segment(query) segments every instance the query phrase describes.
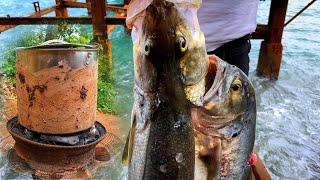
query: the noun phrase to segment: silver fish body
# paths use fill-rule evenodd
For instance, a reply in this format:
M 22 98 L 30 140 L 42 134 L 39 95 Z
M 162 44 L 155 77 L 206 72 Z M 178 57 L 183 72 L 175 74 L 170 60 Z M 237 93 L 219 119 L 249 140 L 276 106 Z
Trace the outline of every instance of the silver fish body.
M 216 67 L 215 77 L 212 84 L 205 94 L 203 106 L 193 109 L 193 121 L 195 129 L 196 145 L 196 166 L 195 179 L 246 179 L 249 177 L 250 167 L 247 163 L 253 150 L 255 136 L 256 114 L 256 105 L 254 89 L 247 77 L 241 70 L 234 66 L 228 64 L 215 56 L 212 58 Z
M 203 34 L 190 30 L 189 25 L 175 4 L 162 0 L 154 0 L 147 8 L 141 21 L 141 26 L 135 27 L 135 37 L 138 37 L 134 44 L 134 78 L 135 82 L 134 95 L 134 102 L 132 114 L 131 127 L 124 152 L 123 161 L 129 165 L 129 179 L 194 179 L 194 168 L 195 154 L 194 133 L 191 112 L 191 104 L 187 99 L 192 99 L 199 102 L 200 96 L 196 91 L 187 91 L 191 87 L 196 86 L 200 91 L 204 91 L 204 81 L 200 82 L 205 76 L 208 63 L 204 46 L 204 38 Z M 198 43 L 199 38 L 193 38 L 194 34 L 200 37 L 202 42 Z M 189 71 L 189 66 L 194 66 L 193 71 Z

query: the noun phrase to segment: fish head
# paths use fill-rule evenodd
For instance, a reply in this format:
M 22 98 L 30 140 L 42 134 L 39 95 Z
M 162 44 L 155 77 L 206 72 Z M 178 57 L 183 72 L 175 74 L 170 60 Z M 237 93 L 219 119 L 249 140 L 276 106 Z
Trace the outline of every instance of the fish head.
M 213 165 L 218 165 L 224 169 L 210 171 L 210 175 L 216 176 L 216 179 L 239 179 L 246 179 L 250 168 L 247 164 L 249 157 L 253 150 L 255 135 L 256 112 L 255 95 L 253 87 L 248 78 L 239 68 L 229 64 L 215 56 L 210 56 L 210 69 L 208 75 L 212 77 L 211 83 L 207 84 L 207 90 L 204 99 L 203 107 L 194 109 L 192 113 L 192 119 L 196 133 L 201 135 L 195 137 L 197 144 L 196 149 L 201 157 L 220 157 L 206 164 L 200 164 L 198 169 L 209 169 L 209 167 L 216 167 Z M 219 148 L 215 147 L 216 151 L 203 151 L 212 148 L 218 141 L 220 143 Z
M 209 64 L 207 53 L 205 46 L 205 38 L 203 33 L 200 29 L 199 24 L 197 17 L 197 8 L 192 8 L 188 7 L 179 7 L 178 9 L 185 24 L 178 26 L 177 32 L 179 39 L 180 49 L 183 49 L 184 51 L 179 61 L 180 75 L 182 81 L 184 85 L 184 89 L 186 97 L 189 101 L 195 105 L 199 106 L 203 106 L 203 97 L 205 93 L 205 78 L 208 72 Z M 187 45 L 184 48 L 184 43 Z
M 204 102 L 202 107 L 193 109 L 192 114 L 193 121 L 195 128 L 202 132 L 204 134 L 210 135 L 211 132 L 216 137 L 216 131 L 227 137 L 233 136 L 234 132 L 231 132 L 227 126 L 231 125 L 235 127 L 234 124 L 240 124 L 236 131 L 240 133 L 244 127 L 248 125 L 244 122 L 252 122 L 252 126 L 255 126 L 256 110 L 255 93 L 252 85 L 248 78 L 240 69 L 233 65 L 227 63 L 216 56 L 210 56 L 210 68 L 207 79 L 210 75 L 213 80 L 206 83 L 207 89 L 204 98 Z
M 135 86 L 138 86 L 142 93 L 135 90 L 135 100 L 133 108 L 133 116 L 131 132 L 127 142 L 129 148 L 126 148 L 124 160 L 128 159 L 130 163 L 129 169 L 129 173 L 136 177 L 142 177 L 134 179 L 151 179 L 155 176 L 160 179 L 187 179 L 185 178 L 177 178 L 181 176 L 193 177 L 194 161 L 194 139 L 191 115 L 191 109 L 184 90 L 186 83 L 184 76 L 190 76 L 182 72 L 181 63 L 188 52 L 189 48 L 187 23 L 179 10 L 178 6 L 172 2 L 161 0 L 154 0 L 145 10 L 139 19 L 137 18 L 136 23 L 133 29 L 134 58 Z M 183 160 L 180 159 L 183 154 Z
M 214 58 L 216 69 L 214 80 L 212 85 L 210 89 L 206 93 L 204 97 L 204 107 L 207 111 L 207 113 L 213 116 L 237 116 L 244 113 L 248 108 L 250 104 L 255 102 L 255 96 L 253 87 L 247 76 L 237 67 L 229 64 L 214 55 Z
M 164 1 L 153 1 L 146 9 L 138 25 L 134 27 L 133 32 L 137 34 L 138 40 L 134 45 L 135 82 L 143 91 L 148 92 L 154 92 L 158 90 L 159 83 L 159 79 L 164 75 L 164 66 L 174 66 L 176 57 L 175 56 L 175 45 L 176 41 L 175 28 L 178 21 L 171 17 L 176 15 L 172 3 L 167 3 Z
M 204 78 L 207 72 L 208 64 L 205 46 L 204 36 L 199 27 L 196 15 L 196 8 L 180 6 L 170 2 L 162 0 L 154 0 L 146 9 L 138 27 L 136 26 L 132 31 L 136 31 L 138 42 L 134 43 L 135 69 L 135 81 L 144 91 L 154 91 L 158 88 L 160 79 L 166 76 L 171 78 L 167 78 L 169 83 L 173 77 L 178 77 L 178 79 L 173 78 L 182 85 L 187 99 L 196 104 L 201 101 L 205 90 Z

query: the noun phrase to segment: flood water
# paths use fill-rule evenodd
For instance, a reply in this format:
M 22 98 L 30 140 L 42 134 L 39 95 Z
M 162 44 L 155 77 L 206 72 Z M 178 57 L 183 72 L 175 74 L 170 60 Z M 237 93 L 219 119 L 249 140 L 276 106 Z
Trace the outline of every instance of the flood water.
M 258 77 L 255 72 L 258 58 L 261 40 L 252 40 L 252 47 L 250 55 L 251 60 L 249 77 L 255 88 L 257 100 L 257 128 L 255 147 L 261 157 L 265 163 L 274 179 L 320 179 L 320 85 L 319 81 L 320 77 L 320 3 L 316 2 L 295 20 L 285 28 L 283 39 L 284 49 L 280 75 L 278 81 L 272 81 Z M 132 103 L 133 70 L 131 37 L 123 33 L 123 27 L 118 27 L 111 35 L 111 39 L 113 43 L 113 63 L 116 76 L 116 82 L 118 93 L 116 98 L 117 104 L 117 112 L 120 116 L 125 124 L 129 127 L 129 122 Z M 8 0 L 4 1 L 0 1 L 0 16 L 4 16 L 9 13 L 14 15 L 22 15 L 33 9 L 31 1 L 25 0 L 23 4 L 22 0 Z M 10 41 L 11 37 L 36 26 L 22 26 L 0 34 L 0 52 L 4 50 L 5 44 Z M 309 0 L 290 0 L 288 8 L 287 20 L 307 4 Z M 262 1 L 259 3 L 258 20 L 259 23 L 267 23 L 270 1 Z M 122 171 L 121 167 L 114 167 L 118 170 L 113 173 L 109 170 L 103 171 L 95 177 L 100 178 L 106 176 L 112 179 L 123 179 L 127 171 Z M 8 177 L 7 173 L 13 173 L 6 168 L 6 163 L 0 158 L 0 179 Z M 53 0 L 41 1 L 42 6 L 47 6 L 52 4 Z M 82 14 L 86 12 L 71 11 L 75 14 Z

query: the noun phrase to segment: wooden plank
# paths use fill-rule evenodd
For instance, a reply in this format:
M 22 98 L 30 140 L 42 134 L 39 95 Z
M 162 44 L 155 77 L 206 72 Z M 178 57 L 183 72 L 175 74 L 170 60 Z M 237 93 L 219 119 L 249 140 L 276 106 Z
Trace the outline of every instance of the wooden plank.
M 268 25 L 258 24 L 256 29 L 254 33 L 253 31 L 252 38 L 253 39 L 266 39 L 269 33 L 269 30 Z
M 89 3 L 75 2 L 69 1 L 71 2 L 65 1 L 64 1 L 66 6 L 70 8 L 87 8 L 91 9 L 91 4 L 88 2 Z
M 68 1 L 64 1 L 65 6 L 69 8 L 84 8 L 91 9 L 91 3 L 87 2 L 88 3 L 76 2 Z M 106 5 L 106 10 L 109 11 L 125 11 L 128 9 L 125 7 L 110 5 Z
M 92 18 L 90 17 L 17 17 L 3 18 L 4 17 L 0 18 L 0 25 L 26 25 L 45 24 L 58 24 L 62 22 L 66 22 L 72 24 L 92 24 Z M 124 25 L 125 23 L 125 17 L 118 18 L 110 17 L 104 17 L 103 20 L 104 23 L 114 25 Z
M 37 13 L 35 12 L 28 15 L 26 16 L 29 17 L 33 17 L 38 16 L 39 13 L 41 16 L 42 16 L 50 13 L 55 11 L 55 10 L 57 6 L 58 5 L 55 5 L 41 10 L 39 10 L 41 11 Z
M 57 5 L 50 7 L 40 10 L 40 12 L 35 12 L 28 15 L 27 16 L 27 17 L 31 17 L 42 16 L 50 13 L 55 11 L 55 10 L 57 6 Z M 1 24 L 2 22 L 2 20 L 0 20 L 0 33 L 10 29 L 16 27 L 16 24 L 10 25 L 5 24 Z M 6 26 L 1 26 L 1 25 L 5 25 Z
M 253 174 L 255 178 L 255 180 L 270 180 L 272 179 L 267 169 L 263 163 L 263 162 L 260 158 L 256 152 L 257 156 L 257 161 L 252 167 Z

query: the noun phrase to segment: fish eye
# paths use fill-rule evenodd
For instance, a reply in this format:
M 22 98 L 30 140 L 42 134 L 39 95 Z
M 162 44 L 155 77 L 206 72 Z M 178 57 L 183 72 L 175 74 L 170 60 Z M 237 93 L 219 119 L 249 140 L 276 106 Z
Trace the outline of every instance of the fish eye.
M 181 52 L 185 52 L 187 49 L 187 42 L 185 38 L 181 36 L 180 36 L 178 40 L 180 49 Z
M 233 91 L 239 91 L 242 87 L 242 82 L 238 79 L 236 79 L 232 84 L 231 88 L 232 88 Z
M 150 45 L 148 44 L 146 44 L 144 48 L 144 53 L 147 57 L 150 53 Z

